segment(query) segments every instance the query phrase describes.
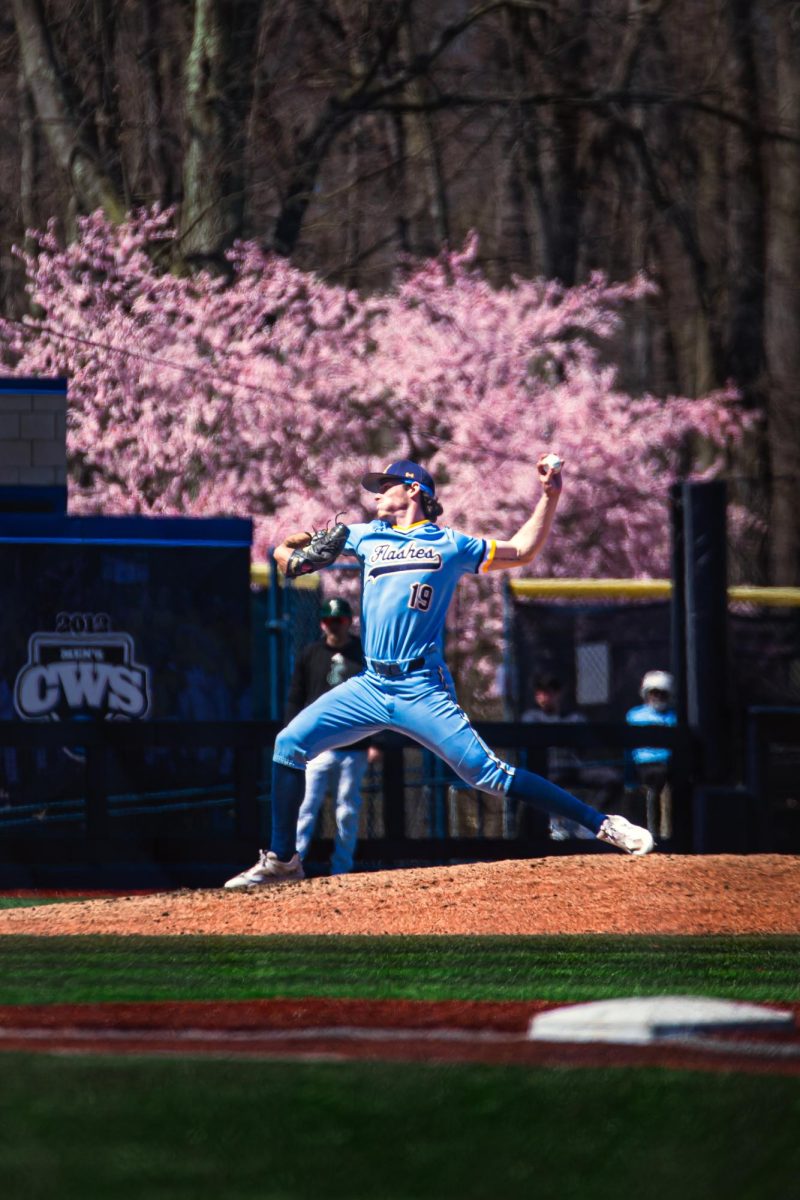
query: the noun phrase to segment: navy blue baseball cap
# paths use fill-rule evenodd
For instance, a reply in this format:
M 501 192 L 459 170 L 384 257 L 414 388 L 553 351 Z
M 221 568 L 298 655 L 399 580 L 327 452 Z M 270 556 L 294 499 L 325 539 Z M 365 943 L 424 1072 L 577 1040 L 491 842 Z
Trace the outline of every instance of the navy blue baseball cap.
M 400 460 L 387 466 L 383 472 L 374 472 L 366 475 L 361 479 L 361 484 L 366 490 L 376 493 L 387 483 L 410 483 L 417 482 L 423 490 L 432 496 L 435 496 L 435 484 L 432 477 L 425 468 L 409 460 Z

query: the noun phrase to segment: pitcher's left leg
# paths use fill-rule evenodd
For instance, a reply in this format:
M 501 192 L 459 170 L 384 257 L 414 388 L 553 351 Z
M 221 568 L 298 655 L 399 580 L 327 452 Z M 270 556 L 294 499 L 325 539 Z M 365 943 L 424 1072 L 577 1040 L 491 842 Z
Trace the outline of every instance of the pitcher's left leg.
M 375 732 L 384 726 L 385 700 L 363 673 L 347 680 L 325 693 L 304 709 L 278 734 L 273 755 L 272 820 L 271 850 L 283 862 L 295 855 L 298 816 L 305 791 L 304 775 L 307 761 L 326 750 L 348 745 Z

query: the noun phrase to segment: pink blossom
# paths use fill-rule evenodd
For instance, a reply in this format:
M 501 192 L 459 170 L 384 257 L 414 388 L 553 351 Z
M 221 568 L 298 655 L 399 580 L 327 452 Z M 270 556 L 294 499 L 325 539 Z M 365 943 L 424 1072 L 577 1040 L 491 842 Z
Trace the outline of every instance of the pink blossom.
M 540 493 L 533 466 L 542 449 L 557 449 L 565 460 L 565 489 L 554 534 L 535 568 L 537 574 L 640 577 L 667 573 L 669 556 L 668 491 L 689 438 L 700 438 L 718 454 L 712 473 L 749 423 L 730 388 L 701 398 L 634 396 L 622 391 L 607 343 L 623 329 L 625 308 L 653 290 L 646 278 L 611 284 L 599 273 L 572 289 L 550 281 L 517 279 L 505 289 L 492 287 L 476 267 L 477 239 L 427 262 L 409 264 L 388 293 L 365 297 L 317 278 L 247 242 L 230 251 L 231 278 L 170 274 L 162 254 L 174 235 L 171 213 L 150 209 L 113 228 L 99 212 L 81 220 L 77 240 L 63 248 L 52 225 L 35 236 L 35 253 L 18 252 L 25 264 L 31 301 L 46 315 L 18 324 L 0 321 L 5 368 L 24 375 L 63 374 L 69 378 L 68 443 L 71 511 L 253 515 L 256 559 L 289 530 L 323 524 L 339 512 L 350 522 L 371 517 L 371 500 L 358 486 L 362 473 L 398 457 L 422 458 L 437 479 L 447 522 L 476 534 L 508 538 L 528 516 Z M 497 578 L 479 583 L 458 605 L 465 670 L 486 683 L 501 636 Z

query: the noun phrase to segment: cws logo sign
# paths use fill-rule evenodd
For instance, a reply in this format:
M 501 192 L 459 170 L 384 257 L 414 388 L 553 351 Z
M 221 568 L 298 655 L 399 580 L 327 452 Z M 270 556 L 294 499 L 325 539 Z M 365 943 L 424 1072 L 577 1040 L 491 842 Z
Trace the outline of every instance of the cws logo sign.
M 60 720 L 73 718 L 140 719 L 146 716 L 150 707 L 150 673 L 148 668 L 136 662 L 133 638 L 129 634 L 120 632 L 35 632 L 29 639 L 28 661 L 17 675 L 14 691 L 15 710 L 25 720 Z M 84 621 L 90 628 L 92 621 Z

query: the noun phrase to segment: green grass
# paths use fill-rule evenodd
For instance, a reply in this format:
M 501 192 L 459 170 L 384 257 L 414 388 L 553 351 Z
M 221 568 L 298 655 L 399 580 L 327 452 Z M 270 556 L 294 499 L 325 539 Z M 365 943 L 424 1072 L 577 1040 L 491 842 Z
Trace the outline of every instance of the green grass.
M 0 895 L 0 910 L 54 904 L 75 902 L 87 898 L 77 894 L 54 896 L 18 897 Z
M 796 1194 L 800 1168 L 800 1078 L 648 1069 L 553 1069 L 466 1065 L 213 1059 L 190 1055 L 161 1058 L 0 1053 L 0 1172 L 3 1200 L 84 1200 L 88 1195 L 128 1200 L 304 1200 L 313 1197 L 388 1200 L 517 1200 L 610 1200 L 629 1195 L 661 1200 L 783 1200 Z M 0 939 L 0 1004 L 177 999 L 237 999 L 303 996 L 445 999 L 518 999 L 586 1000 L 611 996 L 686 993 L 772 1001 L 800 1000 L 800 937 L 606 937 L 438 938 L 260 937 L 256 938 L 4 937 Z
M 0 1175 L 7 1200 L 84 1200 L 88 1194 L 124 1200 L 220 1200 L 329 1197 L 432 1198 L 602 1200 L 637 1194 L 651 1200 L 782 1200 L 796 1194 L 800 1168 L 800 1079 L 662 1071 L 573 1070 L 366 1064 L 294 1064 L 192 1060 L 178 1061 L 0 1055 Z
M 0 940 L 0 1004 L 187 999 L 239 999 L 316 996 L 326 997 L 577 1001 L 622 996 L 685 993 L 759 1001 L 800 1000 L 800 937 L 396 937 L 376 938 L 350 937 L 53 937 L 3 936 Z

